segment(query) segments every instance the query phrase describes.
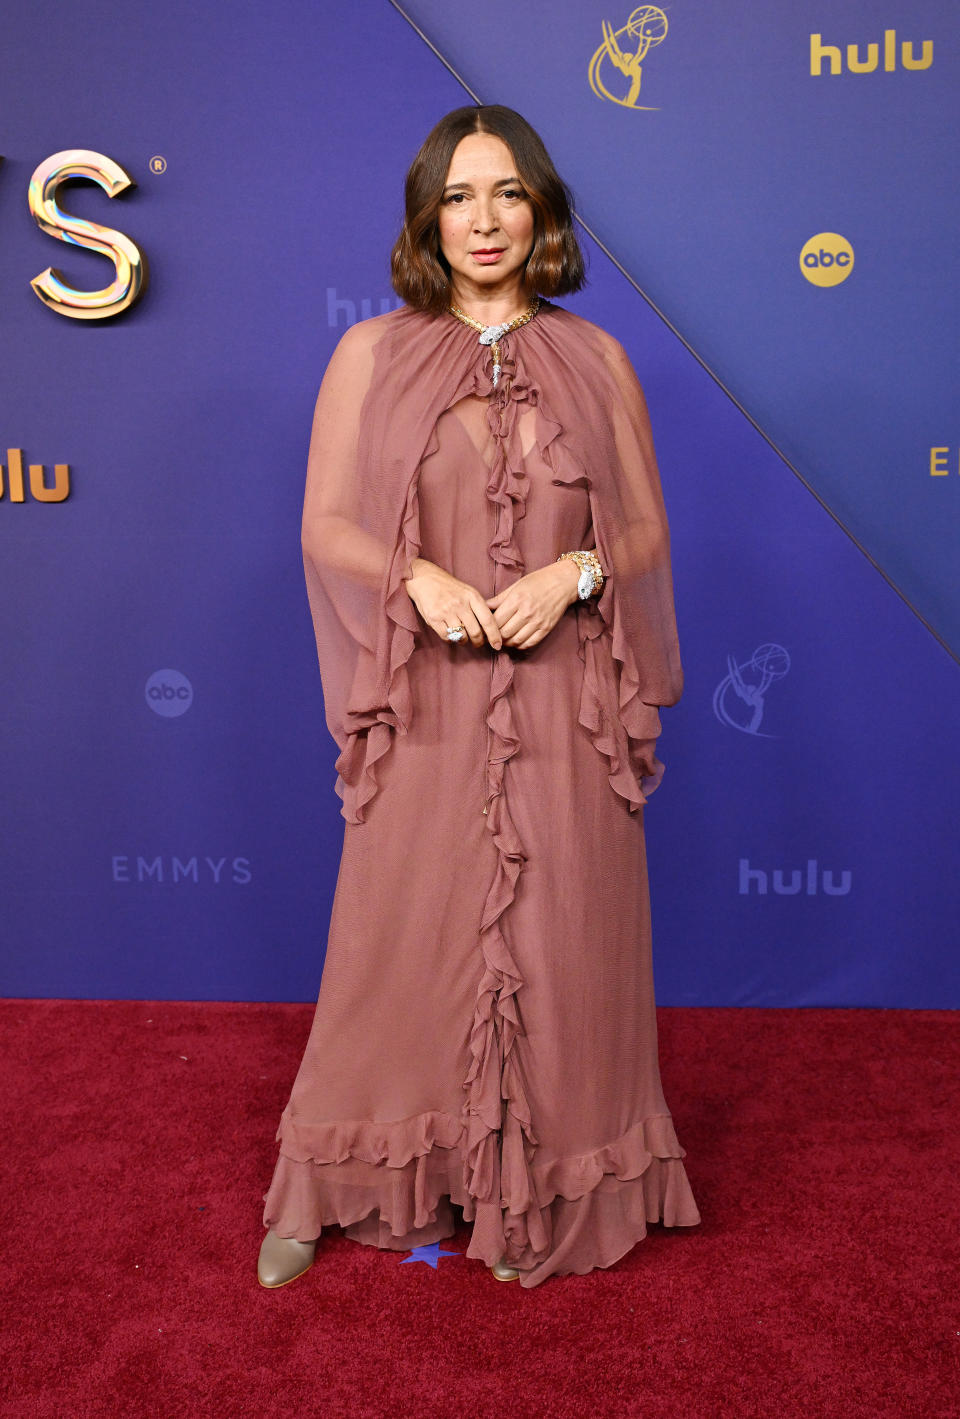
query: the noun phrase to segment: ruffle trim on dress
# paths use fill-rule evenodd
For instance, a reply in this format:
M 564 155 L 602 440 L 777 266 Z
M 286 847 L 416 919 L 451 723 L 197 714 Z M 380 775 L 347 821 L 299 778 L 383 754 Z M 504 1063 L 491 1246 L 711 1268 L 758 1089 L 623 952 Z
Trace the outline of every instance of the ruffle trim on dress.
M 449 1203 L 463 1201 L 465 1218 L 470 1216 L 468 1196 L 463 1193 L 461 1152 L 435 1145 L 423 1153 L 414 1154 L 407 1162 L 392 1167 L 385 1160 L 375 1170 L 366 1162 L 347 1158 L 327 1163 L 313 1159 L 299 1159 L 280 1153 L 268 1193 L 264 1194 L 264 1226 L 276 1230 L 278 1235 L 304 1241 L 317 1240 L 325 1227 L 336 1225 L 358 1241 L 372 1241 L 376 1246 L 400 1249 L 421 1245 L 453 1235 L 455 1228 Z
M 605 1175 L 611 1174 L 621 1181 L 634 1179 L 646 1172 L 655 1160 L 662 1163 L 681 1162 L 687 1155 L 679 1143 L 671 1114 L 651 1116 L 639 1121 L 613 1142 L 580 1155 L 561 1158 L 532 1166 L 536 1201 L 542 1207 L 547 1207 L 558 1196 L 572 1202 L 593 1190 Z
M 412 701 L 407 663 L 413 652 L 420 623 L 417 612 L 403 584 L 411 574 L 411 563 L 420 553 L 419 482 L 415 474 L 407 490 L 399 532 L 387 574 L 377 656 L 361 655 L 346 714 L 348 727 L 346 743 L 335 764 L 337 775 L 335 789 L 342 802 L 342 815 L 348 822 L 363 823 L 365 807 L 378 791 L 376 764 L 389 751 L 394 733 L 406 733 L 411 719 Z M 438 445 L 435 428 L 423 456 Z
M 462 1123 L 444 1111 L 432 1111 L 395 1121 L 381 1122 L 366 1120 L 339 1121 L 320 1124 L 297 1125 L 285 1109 L 276 1134 L 276 1141 L 282 1141 L 285 1154 L 294 1160 L 324 1163 L 339 1163 L 350 1157 L 373 1164 L 385 1163 L 392 1168 L 402 1167 L 415 1157 L 428 1153 L 432 1147 L 454 1148 L 459 1145 L 462 1134 Z
M 463 1084 L 465 1140 L 464 1187 L 477 1208 L 469 1254 L 494 1263 L 507 1245 L 522 1246 L 528 1242 L 527 1216 L 532 1196 L 531 1161 L 538 1145 L 514 1040 L 523 1030 L 516 997 L 524 983 L 502 928 L 502 919 L 515 897 L 516 885 L 527 858 L 503 790 L 505 766 L 519 750 L 510 694 L 515 663 L 508 647 L 494 653 L 486 724 L 488 728 L 485 809 L 487 826 L 498 852 L 497 868 L 481 912 L 480 943 L 484 963 L 470 1035 L 471 1064 Z M 524 469 L 517 428 L 518 408 L 522 402 L 537 403 L 539 392 L 504 348 L 501 384 L 486 413 L 496 448 L 486 487 L 487 498 L 498 507 L 497 528 L 489 549 L 494 562 L 523 574 L 525 567 L 514 536 L 516 523 L 524 514 L 529 478 Z M 476 392 L 487 393 L 492 367 L 490 353 L 476 367 Z M 543 1233 L 534 1231 L 537 1244 Z
M 637 1123 L 611 1143 L 583 1154 L 532 1164 L 519 1180 L 504 1163 L 503 1191 L 522 1202 L 526 1185 L 530 1191 L 522 1216 L 507 1210 L 501 1221 L 500 1199 L 478 1199 L 465 1181 L 466 1138 L 462 1121 L 442 1112 L 430 1112 L 394 1122 L 347 1121 L 300 1128 L 282 1120 L 283 1147 L 271 1185 L 265 1196 L 264 1226 L 277 1226 L 278 1234 L 308 1241 L 318 1238 L 324 1226 L 339 1225 L 353 1238 L 400 1250 L 453 1235 L 455 1227 L 448 1203 L 460 1205 L 464 1220 L 475 1222 L 467 1255 L 482 1258 L 489 1265 L 503 1254 L 523 1269 L 522 1284 L 534 1286 L 551 1274 L 610 1265 L 646 1234 L 646 1223 L 662 1221 L 665 1226 L 694 1226 L 701 1220 L 684 1167 L 685 1150 L 678 1144 L 671 1114 L 652 1116 Z M 589 1265 L 577 1260 L 576 1245 L 580 1237 L 588 1238 Z
M 677 1138 L 671 1114 L 663 1114 L 639 1121 L 612 1143 L 578 1156 L 560 1158 L 532 1166 L 534 1192 L 523 1228 L 511 1229 L 509 1216 L 504 1220 L 508 1241 L 504 1257 L 521 1270 L 521 1283 L 532 1287 L 552 1274 L 610 1265 L 646 1234 L 646 1223 L 662 1221 L 665 1226 L 694 1226 L 702 1220 L 682 1161 L 686 1155 Z M 577 1264 L 576 1247 L 579 1237 L 588 1237 L 589 1265 Z M 520 1240 L 525 1232 L 530 1241 L 524 1246 Z
M 633 648 L 624 633 L 615 576 L 608 577 L 599 598 L 577 603 L 578 655 L 584 665 L 577 721 L 587 730 L 595 747 L 608 761 L 608 779 L 615 792 L 627 801 L 630 813 L 636 813 L 661 783 L 665 768 L 654 752 L 662 728 L 658 706 L 643 702 L 640 693 L 640 678 Z M 559 437 L 563 426 L 540 406 L 536 442 L 542 457 L 553 472 L 553 482 L 592 489 L 592 479 L 576 455 Z

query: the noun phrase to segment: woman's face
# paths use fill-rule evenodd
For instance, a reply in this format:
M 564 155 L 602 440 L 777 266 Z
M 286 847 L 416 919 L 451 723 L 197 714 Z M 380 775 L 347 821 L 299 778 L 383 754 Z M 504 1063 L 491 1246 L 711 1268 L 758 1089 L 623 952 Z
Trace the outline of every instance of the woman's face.
M 439 246 L 451 269 L 451 277 L 455 295 L 492 294 L 519 288 L 522 271 L 532 250 L 534 234 L 534 210 L 518 177 L 510 148 L 498 137 L 483 132 L 464 136 L 456 147 L 450 164 L 438 214 Z

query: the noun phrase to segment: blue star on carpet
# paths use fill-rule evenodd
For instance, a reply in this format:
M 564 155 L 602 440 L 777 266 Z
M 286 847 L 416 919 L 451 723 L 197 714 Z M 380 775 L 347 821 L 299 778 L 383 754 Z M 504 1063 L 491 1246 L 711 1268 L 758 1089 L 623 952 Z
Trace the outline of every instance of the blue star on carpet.
M 461 1253 L 441 1249 L 439 1242 L 414 1248 L 408 1257 L 402 1259 L 401 1264 L 419 1261 L 425 1262 L 437 1269 L 439 1256 L 457 1256 Z

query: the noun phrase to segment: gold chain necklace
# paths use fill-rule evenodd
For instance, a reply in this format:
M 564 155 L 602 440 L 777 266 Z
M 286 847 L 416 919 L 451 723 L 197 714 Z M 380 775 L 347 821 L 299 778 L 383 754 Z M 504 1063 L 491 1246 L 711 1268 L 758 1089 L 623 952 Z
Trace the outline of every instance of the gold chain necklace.
M 530 306 L 523 314 L 504 324 L 485 326 L 479 321 L 467 315 L 456 305 L 450 305 L 449 311 L 462 322 L 481 332 L 479 336 L 479 344 L 491 347 L 493 358 L 493 387 L 497 388 L 501 369 L 499 342 L 501 338 L 509 332 L 529 322 L 536 314 L 540 305 L 540 298 L 535 296 Z

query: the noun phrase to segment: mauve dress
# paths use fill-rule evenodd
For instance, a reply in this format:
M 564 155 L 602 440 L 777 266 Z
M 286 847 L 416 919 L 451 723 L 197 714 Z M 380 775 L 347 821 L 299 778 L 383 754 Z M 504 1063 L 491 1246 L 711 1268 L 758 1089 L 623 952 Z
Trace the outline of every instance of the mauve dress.
M 659 1075 L 643 808 L 631 813 L 577 714 L 584 671 L 579 642 L 597 608 L 575 602 L 541 643 L 526 651 L 444 643 L 426 623 L 407 665 L 413 702 L 410 728 L 377 764 L 378 792 L 365 823 L 346 823 L 320 991 L 309 1039 L 277 1132 L 281 1152 L 264 1203 L 263 1226 L 306 1242 L 334 1223 L 359 1242 L 402 1251 L 452 1236 L 458 1224 L 451 1203 L 474 1225 L 466 1254 L 490 1265 L 501 1256 L 521 1269 L 521 1284 L 532 1288 L 552 1275 L 609 1266 L 646 1235 L 648 1222 L 690 1227 L 701 1221 Z M 587 491 L 556 484 L 539 448 L 535 410 L 520 418 L 512 401 L 493 400 L 480 350 L 473 389 L 439 417 L 419 468 L 410 514 L 420 553 L 492 597 L 519 574 L 507 562 L 530 570 L 554 562 L 558 550 L 594 546 Z M 509 471 L 500 450 L 505 421 L 518 420 L 523 474 Z

